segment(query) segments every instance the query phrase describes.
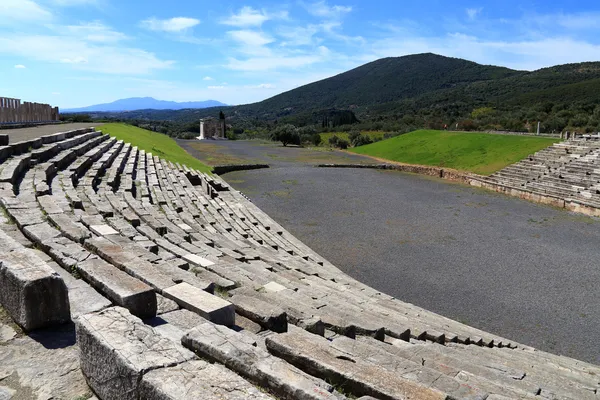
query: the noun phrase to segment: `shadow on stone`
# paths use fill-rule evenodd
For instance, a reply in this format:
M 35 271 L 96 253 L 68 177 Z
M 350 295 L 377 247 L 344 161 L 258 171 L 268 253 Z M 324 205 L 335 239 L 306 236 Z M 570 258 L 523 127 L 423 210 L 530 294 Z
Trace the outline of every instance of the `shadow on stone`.
M 75 326 L 71 321 L 70 323 L 55 327 L 29 332 L 28 336 L 39 343 L 47 349 L 58 349 L 70 347 L 76 344 L 76 339 Z

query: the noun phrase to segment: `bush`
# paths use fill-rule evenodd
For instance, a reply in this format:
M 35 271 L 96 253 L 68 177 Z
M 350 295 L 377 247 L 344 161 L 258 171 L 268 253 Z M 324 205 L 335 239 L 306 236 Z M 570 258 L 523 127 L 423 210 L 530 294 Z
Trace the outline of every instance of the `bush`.
M 337 143 L 337 147 L 341 149 L 346 149 L 348 148 L 350 143 L 347 140 L 343 139 L 339 139 Z
M 278 127 L 271 133 L 271 140 L 277 141 L 281 141 L 284 147 L 290 144 L 301 145 L 301 139 L 296 127 L 290 124 L 286 124 Z

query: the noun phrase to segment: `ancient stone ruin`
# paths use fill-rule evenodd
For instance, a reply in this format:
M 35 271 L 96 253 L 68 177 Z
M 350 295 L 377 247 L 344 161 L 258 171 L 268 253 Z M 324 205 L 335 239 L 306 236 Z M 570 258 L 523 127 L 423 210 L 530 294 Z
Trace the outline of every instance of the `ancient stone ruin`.
M 51 107 L 50 105 L 37 103 L 25 102 L 21 103 L 21 99 L 5 98 L 0 96 L 0 124 L 26 124 L 59 121 L 59 111 L 58 107 Z
M 538 152 L 487 177 L 478 179 L 470 183 L 478 186 L 482 186 L 524 198 L 595 216 L 600 216 L 600 141 L 595 137 L 573 139 L 555 144 Z
M 216 119 L 212 117 L 208 117 L 200 120 L 200 135 L 196 138 L 200 140 L 209 139 L 220 139 L 225 138 L 226 129 L 226 125 L 225 118 Z
M 42 328 L 61 326 L 74 322 L 76 329 L 75 373 L 81 373 L 92 392 L 100 399 L 335 399 L 354 398 L 403 399 L 599 399 L 600 367 L 535 349 L 449 319 L 391 297 L 354 280 L 307 247 L 220 178 L 174 164 L 93 129 L 83 129 L 0 147 L 0 202 L 9 222 L 0 226 L 0 303 L 14 321 L 33 336 Z M 65 398 L 65 392 L 54 392 L 46 397 Z M 43 379 L 43 373 L 28 380 Z

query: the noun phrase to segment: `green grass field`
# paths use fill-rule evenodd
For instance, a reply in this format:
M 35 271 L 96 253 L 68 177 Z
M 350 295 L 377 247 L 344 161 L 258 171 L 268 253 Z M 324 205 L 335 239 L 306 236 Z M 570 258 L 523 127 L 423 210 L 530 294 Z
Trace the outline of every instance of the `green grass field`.
M 150 131 L 133 126 L 119 123 L 110 123 L 99 126 L 99 130 L 127 143 L 130 143 L 140 149 L 150 153 L 166 160 L 188 166 L 190 168 L 198 170 L 202 172 L 211 172 L 211 168 L 193 157 L 177 144 L 173 139 L 166 135 Z
M 558 139 L 531 137 L 532 136 L 503 135 L 479 133 L 453 132 L 429 130 L 419 130 L 407 134 L 368 145 L 350 149 L 352 152 L 405 163 L 446 167 L 485 175 L 489 175 L 538 151 L 559 141 Z
M 329 138 L 335 135 L 341 139 L 345 139 L 345 140 L 349 141 L 349 134 L 346 132 L 333 132 L 329 133 L 322 133 L 320 134 L 322 142 L 320 146 L 329 146 Z M 383 139 L 385 132 L 381 131 L 361 131 L 361 134 L 367 135 L 374 139 L 375 138 Z

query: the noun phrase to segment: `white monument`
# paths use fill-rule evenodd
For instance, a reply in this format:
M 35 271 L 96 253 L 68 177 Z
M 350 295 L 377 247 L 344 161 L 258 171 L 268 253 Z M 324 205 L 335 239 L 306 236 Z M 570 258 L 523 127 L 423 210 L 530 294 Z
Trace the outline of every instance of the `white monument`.
M 204 133 L 204 120 L 202 119 L 200 119 L 200 134 L 198 138 L 197 136 L 197 139 L 202 140 L 206 139 L 205 138 Z

